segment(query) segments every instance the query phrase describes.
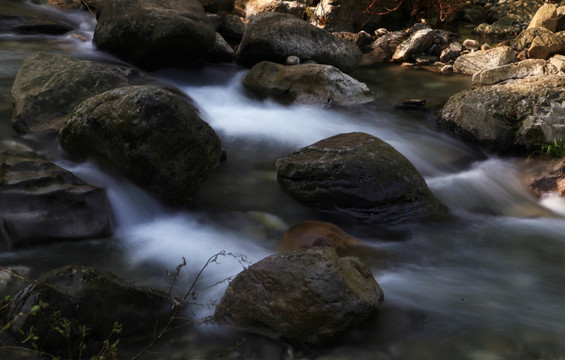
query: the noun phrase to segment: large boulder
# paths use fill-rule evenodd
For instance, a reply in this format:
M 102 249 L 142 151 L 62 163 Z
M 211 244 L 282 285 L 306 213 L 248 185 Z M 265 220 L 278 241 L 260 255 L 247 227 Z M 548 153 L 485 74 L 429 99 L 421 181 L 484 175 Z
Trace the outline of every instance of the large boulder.
M 279 248 L 282 250 L 289 250 L 297 248 L 308 248 L 318 246 L 325 246 L 339 249 L 347 249 L 355 245 L 361 244 L 361 240 L 347 233 L 336 225 L 328 222 L 308 220 L 294 225 L 284 233 Z
M 237 60 L 240 64 L 250 67 L 261 61 L 269 61 L 284 63 L 288 56 L 298 56 L 302 62 L 313 60 L 319 63 L 332 65 L 345 72 L 350 72 L 359 62 L 361 58 L 361 51 L 354 45 L 336 37 L 326 30 L 319 28 L 291 15 L 279 13 L 263 13 L 254 17 L 247 27 L 240 44 L 236 52 Z
M 36 344 L 38 351 L 50 354 L 50 357 L 61 356 L 74 359 L 90 358 L 120 338 L 126 338 L 132 336 L 151 336 L 155 330 L 163 326 L 170 315 L 171 301 L 167 294 L 136 286 L 111 274 L 80 266 L 66 266 L 45 274 L 16 295 L 9 304 L 5 324 L 10 323 L 9 332 L 20 341 L 24 341 L 30 333 L 37 338 L 29 338 L 24 342 L 31 347 Z M 117 329 L 122 329 L 118 334 L 112 331 Z M 103 344 L 107 339 L 109 344 Z
M 338 257 L 334 249 L 327 247 L 318 247 L 310 249 L 297 249 L 268 257 L 244 270 L 231 282 L 215 312 L 215 318 L 221 322 L 225 321 L 256 330 L 273 333 L 284 338 L 306 343 L 320 343 L 336 337 L 355 326 L 363 322 L 376 313 L 383 300 L 383 293 L 370 271 L 359 259 L 352 257 Z
M 38 52 L 30 55 L 26 58 L 15 79 L 11 90 L 14 107 L 12 122 L 16 131 L 20 133 L 37 132 L 56 132 L 62 127 L 69 113 L 82 101 L 92 96 L 114 88 L 127 85 L 128 69 L 116 66 L 109 66 L 90 61 L 76 59 L 60 55 L 55 55 Z
M 103 189 L 92 186 L 79 179 L 69 172 L 51 163 L 29 154 L 22 154 L 4 150 L 0 154 L 0 251 L 43 244 L 55 241 L 65 241 L 84 238 L 93 238 L 110 235 L 112 231 L 112 214 Z
M 493 68 L 507 64 L 512 63 L 517 61 L 516 53 L 511 47 L 505 46 L 501 46 L 486 50 L 482 50 L 473 52 L 459 56 L 455 61 L 453 65 L 453 70 L 456 72 L 473 75 L 475 73 L 481 70 Z
M 196 0 L 104 0 L 97 15 L 98 21 L 94 34 L 94 42 L 100 50 L 107 51 L 123 59 L 143 68 L 151 70 L 173 66 L 179 66 L 186 65 L 192 61 L 203 58 L 214 45 L 216 37 L 214 27 L 207 17 L 201 4 Z
M 298 202 L 322 212 L 341 217 L 371 223 L 396 223 L 404 221 L 441 215 L 445 210 L 443 206 L 432 194 L 423 178 L 409 161 L 391 146 L 378 138 L 364 133 L 349 133 L 334 136 L 299 150 L 277 161 L 277 180 L 282 189 Z
M 221 150 L 220 141 L 213 129 L 199 117 L 198 112 L 188 101 L 167 90 L 150 86 L 132 86 L 112 90 L 90 98 L 77 107 L 60 133 L 60 142 L 64 149 L 72 155 L 77 157 L 94 156 L 106 159 L 135 183 L 160 197 L 166 204 L 181 205 L 189 202 L 203 181 L 209 177 L 219 163 Z
M 528 59 L 515 63 L 509 64 L 494 68 L 482 70 L 474 74 L 472 78 L 473 84 L 490 85 L 501 82 L 534 76 L 540 76 L 559 73 L 558 69 L 547 60 L 539 59 Z
M 453 96 L 449 99 L 440 113 L 438 120 L 440 128 L 453 132 L 467 141 L 480 145 L 490 150 L 503 153 L 508 153 L 527 150 L 532 151 L 538 143 L 552 143 L 554 139 L 565 138 L 565 105 L 562 100 L 565 96 L 565 76 L 561 74 L 551 74 L 542 76 L 528 77 L 504 83 L 487 86 L 477 86 L 463 91 Z
M 543 27 L 537 27 L 535 28 L 529 28 L 521 33 L 513 42 L 513 47 L 518 53 L 518 58 L 523 59 L 533 58 L 540 59 L 548 59 L 551 55 L 565 51 L 565 31 L 555 33 Z
M 312 104 L 325 107 L 336 106 L 349 106 L 363 104 L 374 101 L 374 96 L 365 84 L 358 81 L 331 65 L 309 64 L 286 66 L 271 62 L 261 62 L 254 66 L 243 79 L 244 86 L 259 96 L 272 97 L 282 102 L 289 103 Z

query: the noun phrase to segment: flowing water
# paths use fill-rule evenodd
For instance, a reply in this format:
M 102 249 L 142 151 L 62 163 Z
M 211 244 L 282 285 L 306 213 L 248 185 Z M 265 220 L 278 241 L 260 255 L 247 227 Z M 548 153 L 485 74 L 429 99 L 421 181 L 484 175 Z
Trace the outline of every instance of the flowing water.
M 56 144 L 47 145 L 31 137 L 17 137 L 11 128 L 10 86 L 23 60 L 31 52 L 37 50 L 110 60 L 110 56 L 97 52 L 91 43 L 94 20 L 89 13 L 63 13 L 21 0 L 1 0 L 0 15 L 37 16 L 71 24 L 77 31 L 61 36 L 0 34 L 0 139 L 4 145 L 33 147 L 89 182 L 105 187 L 116 218 L 117 232 L 111 239 L 94 239 L 0 253 L 0 265 L 28 265 L 34 275 L 67 264 L 90 265 L 165 291 L 173 281 L 167 274 L 186 258 L 187 262 L 175 291 L 182 293 L 209 257 L 221 251 L 229 253 L 205 269 L 197 297 L 189 315 L 197 319 L 213 313 L 212 303 L 219 300 L 226 286 L 224 279 L 235 276 L 243 267 L 276 252 L 281 233 L 290 225 L 305 219 L 323 219 L 320 215 L 295 203 L 278 188 L 274 166 L 276 159 L 321 139 L 343 132 L 362 131 L 382 138 L 406 156 L 421 172 L 435 195 L 449 208 L 452 218 L 438 223 L 411 223 L 390 227 L 349 227 L 345 229 L 365 241 L 364 248 L 351 251 L 368 264 L 385 293 L 385 303 L 379 316 L 330 345 L 322 347 L 295 347 L 272 339 L 207 325 L 193 326 L 166 339 L 147 358 L 161 359 L 218 357 L 232 347 L 236 349 L 228 358 L 260 359 L 565 359 L 565 202 L 559 198 L 535 199 L 521 182 L 520 159 L 491 157 L 435 130 L 433 112 L 448 96 L 471 85 L 468 77 L 438 75 L 385 65 L 356 71 L 353 75 L 370 85 L 377 97 L 377 106 L 362 109 L 324 110 L 302 106 L 284 106 L 252 97 L 239 83 L 246 70 L 230 64 L 202 66 L 192 70 L 170 69 L 154 75 L 186 92 L 201 110 L 202 116 L 217 132 L 229 157 L 203 186 L 188 210 L 171 211 L 123 178 L 93 163 L 72 164 L 59 156 Z M 392 106 L 406 98 L 425 98 L 433 111 L 403 113 Z

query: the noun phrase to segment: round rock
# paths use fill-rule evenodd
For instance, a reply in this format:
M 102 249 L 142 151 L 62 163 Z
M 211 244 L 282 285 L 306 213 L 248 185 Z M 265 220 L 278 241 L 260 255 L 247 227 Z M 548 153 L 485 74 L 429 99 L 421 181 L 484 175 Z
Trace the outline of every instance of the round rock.
M 203 181 L 209 177 L 219 163 L 221 150 L 220 140 L 210 126 L 200 118 L 196 109 L 185 100 L 167 90 L 150 86 L 132 86 L 112 90 L 98 95 L 83 102 L 75 110 L 60 134 L 60 142 L 65 150 L 76 157 L 97 156 L 108 160 L 135 183 L 160 197 L 166 203 L 172 205 L 182 205 L 189 201 Z
M 443 214 L 445 210 L 443 206 L 431 193 L 424 179 L 407 159 L 390 145 L 378 138 L 364 133 L 348 133 L 334 136 L 299 150 L 277 161 L 277 180 L 282 189 L 298 202 L 322 212 L 368 223 L 396 223 L 419 218 L 426 218 Z
M 244 270 L 231 282 L 215 312 L 215 318 L 221 322 L 229 322 L 250 329 L 268 333 L 305 343 L 320 343 L 334 338 L 355 326 L 360 324 L 376 313 L 383 300 L 383 293 L 370 271 L 359 259 L 352 257 L 338 257 L 334 248 L 318 247 L 309 249 L 297 249 L 268 257 Z

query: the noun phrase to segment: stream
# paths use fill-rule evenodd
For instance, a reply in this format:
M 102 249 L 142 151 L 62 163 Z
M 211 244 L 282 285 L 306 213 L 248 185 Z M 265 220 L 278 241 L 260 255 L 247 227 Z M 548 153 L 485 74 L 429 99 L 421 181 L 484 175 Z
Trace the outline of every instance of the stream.
M 216 358 L 226 354 L 228 359 L 306 359 L 327 360 L 350 359 L 561 359 L 565 358 L 565 200 L 552 197 L 537 199 L 528 192 L 519 172 L 523 159 L 494 157 L 436 130 L 434 113 L 449 96 L 471 85 L 470 77 L 434 74 L 387 64 L 357 70 L 351 75 L 366 83 L 376 93 L 376 106 L 359 109 L 324 110 L 305 106 L 284 106 L 249 95 L 240 83 L 247 70 L 232 64 L 199 65 L 192 69 L 166 69 L 153 74 L 188 94 L 220 137 L 228 158 L 202 187 L 190 207 L 181 212 L 169 209 L 125 179 L 91 162 L 73 163 L 64 159 L 57 144 L 30 136 L 18 137 L 11 126 L 11 84 L 24 59 L 35 50 L 117 62 L 110 55 L 98 52 L 91 42 L 95 21 L 89 12 L 62 12 L 24 0 L 1 0 L 0 21 L 6 21 L 4 15 L 44 17 L 69 24 L 77 30 L 65 35 L 22 35 L 0 32 L 0 140 L 3 144 L 31 147 L 90 183 L 105 187 L 116 219 L 116 233 L 111 239 L 92 239 L 0 253 L 0 266 L 29 265 L 32 277 L 67 264 L 90 265 L 144 285 L 167 291 L 173 281 L 166 271 L 173 271 L 185 258 L 188 263 L 174 289 L 181 295 L 210 257 L 224 250 L 227 254 L 206 268 L 187 316 L 198 319 L 210 315 L 225 290 L 228 281 L 246 266 L 276 252 L 282 231 L 300 221 L 325 218 L 295 202 L 281 191 L 276 181 L 275 160 L 322 139 L 344 132 L 362 131 L 380 137 L 406 156 L 425 178 L 434 195 L 448 207 L 452 216 L 446 221 L 431 223 L 408 223 L 392 226 L 352 226 L 343 228 L 364 241 L 364 247 L 350 251 L 367 263 L 386 295 L 380 315 L 331 344 L 319 347 L 293 346 L 277 340 L 206 324 L 188 326 L 158 344 L 144 359 L 187 359 Z M 400 111 L 393 106 L 406 98 L 425 98 L 431 111 Z M 132 350 L 124 343 L 124 355 Z

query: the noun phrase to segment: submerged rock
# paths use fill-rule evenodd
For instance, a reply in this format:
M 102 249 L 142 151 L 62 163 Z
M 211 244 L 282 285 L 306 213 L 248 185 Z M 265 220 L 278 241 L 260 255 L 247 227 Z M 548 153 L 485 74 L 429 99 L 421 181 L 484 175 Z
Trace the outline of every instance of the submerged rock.
M 534 147 L 540 143 L 552 143 L 554 139 L 565 138 L 565 101 L 565 76 L 561 74 L 527 77 L 501 84 L 474 87 L 463 91 L 453 96 L 449 99 L 440 113 L 438 120 L 440 128 L 453 132 L 465 140 L 482 146 L 490 150 L 503 153 L 523 152 Z
M 56 241 L 65 241 L 86 238 L 93 238 L 110 235 L 112 231 L 112 214 L 103 189 L 92 186 L 79 179 L 69 172 L 51 163 L 29 154 L 21 154 L 10 151 L 0 151 L 0 224 L 0 250 L 10 250 L 14 248 L 34 246 Z
M 271 61 L 283 64 L 288 56 L 298 56 L 302 62 L 313 60 L 318 63 L 332 65 L 345 72 L 350 72 L 359 62 L 361 58 L 361 51 L 355 45 L 334 36 L 327 31 L 319 28 L 291 15 L 278 13 L 263 13 L 254 17 L 247 27 L 236 53 L 237 60 L 240 64 L 250 67 L 261 61 Z
M 362 241 L 350 235 L 334 224 L 320 221 L 308 220 L 299 223 L 293 226 L 284 233 L 279 248 L 282 250 L 289 250 L 297 248 L 307 248 L 321 246 L 331 247 L 337 249 L 346 249 L 358 244 Z
M 92 96 L 120 86 L 126 86 L 128 82 L 127 77 L 128 69 L 116 66 L 109 66 L 90 61 L 76 59 L 60 55 L 55 55 L 38 52 L 29 55 L 18 72 L 11 90 L 14 107 L 12 123 L 18 133 L 39 132 L 56 132 L 60 130 L 71 111 L 82 101 Z
M 9 332 L 22 342 L 30 331 L 39 338 L 35 340 L 40 346 L 40 350 L 50 354 L 73 358 L 90 358 L 101 350 L 105 340 L 115 341 L 117 337 L 124 338 L 131 336 L 151 336 L 155 329 L 159 329 L 169 317 L 171 306 L 170 298 L 167 294 L 136 286 L 111 274 L 98 271 L 92 268 L 77 266 L 65 266 L 44 275 L 16 295 L 9 305 L 6 321 L 12 323 Z M 119 335 L 111 334 L 115 324 L 119 324 L 122 330 Z M 58 331 L 69 327 L 68 337 Z M 82 337 L 81 327 L 89 329 L 86 336 Z
M 261 97 L 271 97 L 283 102 L 289 103 L 312 104 L 325 107 L 336 106 L 349 106 L 363 104 L 374 101 L 374 96 L 365 84 L 358 81 L 330 65 L 310 64 L 287 66 L 269 62 L 261 62 L 253 67 L 247 74 L 243 80 L 244 86 Z
M 333 248 L 325 247 L 318 247 L 309 249 L 297 249 L 268 257 L 244 270 L 231 282 L 215 312 L 215 318 L 220 322 L 226 321 L 253 330 L 264 332 L 271 332 L 275 335 L 305 343 L 321 343 L 332 339 L 360 324 L 376 313 L 383 302 L 383 293 L 370 271 L 359 259 L 352 257 L 339 258 Z
M 322 212 L 342 217 L 370 223 L 395 223 L 422 218 L 427 218 L 444 214 L 445 208 L 431 193 L 422 177 L 410 162 L 387 143 L 373 136 L 362 133 L 349 133 L 334 136 L 299 150 L 277 161 L 277 180 L 282 189 L 298 202 Z
M 220 141 L 213 129 L 199 117 L 197 110 L 185 100 L 167 90 L 150 86 L 132 86 L 112 90 L 90 98 L 79 105 L 72 114 L 60 134 L 60 142 L 64 149 L 76 157 L 94 156 L 106 159 L 135 183 L 155 194 L 166 203 L 172 205 L 182 205 L 188 203 L 204 180 L 208 178 L 219 164 L 221 149 Z
M 104 2 L 102 7 L 98 14 L 98 21 L 94 34 L 94 42 L 100 50 L 107 51 L 123 59 L 143 68 L 151 70 L 173 66 L 183 66 L 192 61 L 204 58 L 209 50 L 214 46 L 216 35 L 214 27 L 207 17 L 201 4 L 196 0 L 113 0 Z

